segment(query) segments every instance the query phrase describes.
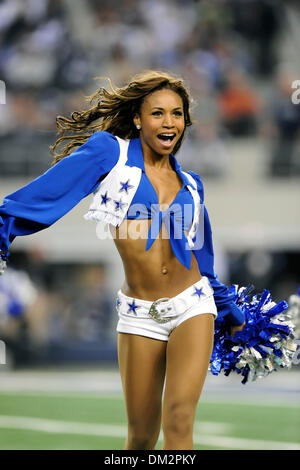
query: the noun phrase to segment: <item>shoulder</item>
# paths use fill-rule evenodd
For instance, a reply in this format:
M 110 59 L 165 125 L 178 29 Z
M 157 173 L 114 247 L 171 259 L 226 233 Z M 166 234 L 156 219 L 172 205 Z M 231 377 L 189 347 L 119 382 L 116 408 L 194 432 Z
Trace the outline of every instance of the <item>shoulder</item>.
M 103 174 L 110 172 L 113 167 L 115 166 L 119 159 L 120 153 L 119 143 L 116 137 L 108 132 L 104 131 L 99 131 L 94 133 L 81 145 L 69 155 L 62 159 L 57 165 L 62 168 L 70 163 L 72 163 L 74 171 L 77 164 L 80 169 L 83 163 L 88 168 L 93 168 Z
M 106 131 L 98 131 L 96 132 L 90 136 L 86 143 L 88 143 L 96 146 L 100 149 L 104 151 L 119 151 L 119 145 L 117 137 L 110 133 Z
M 84 145 L 85 149 L 100 163 L 105 166 L 105 171 L 110 171 L 117 162 L 119 158 L 120 152 L 120 148 L 118 140 L 114 135 L 106 131 L 97 131 L 88 138 Z
M 193 177 L 197 184 L 197 189 L 200 196 L 201 201 L 203 204 L 204 198 L 204 190 L 203 183 L 200 176 L 196 173 L 193 171 L 187 171 L 187 173 L 191 175 Z

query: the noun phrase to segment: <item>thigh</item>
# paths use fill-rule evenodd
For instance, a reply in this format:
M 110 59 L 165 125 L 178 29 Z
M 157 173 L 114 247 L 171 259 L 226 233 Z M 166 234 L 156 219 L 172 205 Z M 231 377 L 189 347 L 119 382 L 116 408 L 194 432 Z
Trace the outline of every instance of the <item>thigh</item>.
M 197 405 L 207 373 L 210 359 L 212 353 L 214 333 L 214 318 L 212 314 L 201 314 L 186 320 L 173 330 L 170 336 L 167 348 L 166 363 L 165 405 L 184 403 L 192 407 Z
M 152 421 L 156 423 L 158 415 L 160 420 L 161 401 L 165 375 L 165 359 L 167 342 L 132 334 L 119 333 L 118 338 L 118 349 L 119 365 L 127 412 L 129 426 L 134 425 L 142 421 L 145 426 L 150 425 Z

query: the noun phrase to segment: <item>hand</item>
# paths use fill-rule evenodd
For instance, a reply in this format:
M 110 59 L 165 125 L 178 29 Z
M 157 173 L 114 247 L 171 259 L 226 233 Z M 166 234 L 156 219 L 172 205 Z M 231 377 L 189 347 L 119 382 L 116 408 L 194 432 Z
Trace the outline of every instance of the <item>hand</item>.
M 244 323 L 241 325 L 231 327 L 231 336 L 233 336 L 236 331 L 240 331 L 244 328 L 245 324 L 245 320 Z

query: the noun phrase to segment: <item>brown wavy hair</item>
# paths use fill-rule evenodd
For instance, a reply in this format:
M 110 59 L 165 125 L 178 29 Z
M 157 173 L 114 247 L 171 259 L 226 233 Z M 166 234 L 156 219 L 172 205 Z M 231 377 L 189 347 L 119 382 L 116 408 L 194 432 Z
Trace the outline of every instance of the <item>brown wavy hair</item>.
M 155 91 L 166 88 L 174 91 L 182 98 L 185 123 L 184 132 L 174 147 L 173 154 L 177 153 L 183 141 L 186 128 L 192 125 L 192 121 L 190 111 L 191 97 L 181 78 L 174 77 L 168 73 L 159 71 L 147 70 L 136 75 L 124 86 L 120 88 L 114 87 L 109 78 L 106 78 L 110 85 L 110 90 L 102 88 L 92 95 L 85 98 L 92 105 L 89 109 L 82 111 L 76 111 L 71 114 L 71 118 L 61 116 L 57 116 L 56 121 L 59 136 L 54 145 L 50 147 L 54 160 L 51 165 L 51 167 L 84 143 L 94 132 L 101 131 L 107 131 L 121 138 L 130 139 L 138 137 L 139 133 L 134 124 L 133 119 L 135 115 L 140 113 L 141 106 L 146 96 Z M 64 142 L 64 146 L 59 154 L 53 153 L 57 147 Z M 67 132 L 72 132 L 72 135 L 65 135 Z

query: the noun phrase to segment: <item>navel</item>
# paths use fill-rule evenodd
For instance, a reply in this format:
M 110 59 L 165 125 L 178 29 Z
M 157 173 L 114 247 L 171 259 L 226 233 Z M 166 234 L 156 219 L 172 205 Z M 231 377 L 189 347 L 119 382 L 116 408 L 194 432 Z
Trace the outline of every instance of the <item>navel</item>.
M 168 272 L 167 266 L 166 268 L 164 265 L 164 268 L 163 266 L 161 270 L 162 274 L 167 274 Z

